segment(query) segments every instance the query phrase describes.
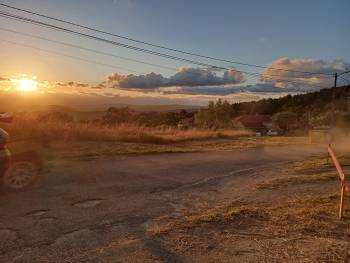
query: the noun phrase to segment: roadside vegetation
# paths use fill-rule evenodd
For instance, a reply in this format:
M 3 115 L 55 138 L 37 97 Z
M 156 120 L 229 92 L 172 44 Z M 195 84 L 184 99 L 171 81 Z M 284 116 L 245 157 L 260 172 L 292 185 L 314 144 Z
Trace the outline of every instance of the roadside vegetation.
M 126 122 L 110 125 L 99 122 L 86 122 L 64 121 L 70 119 L 64 115 L 60 115 L 62 119 L 55 118 L 44 120 L 32 115 L 16 116 L 13 123 L 2 126 L 11 134 L 11 136 L 14 140 L 28 138 L 40 138 L 61 141 L 109 141 L 128 142 L 143 143 L 164 144 L 178 142 L 182 142 L 190 140 L 201 140 L 223 138 L 232 138 L 252 135 L 251 131 L 243 130 L 235 130 L 231 129 L 215 130 L 197 128 L 183 129 L 169 126 L 165 127 L 152 127 L 139 124 Z
M 41 152 L 46 156 L 55 156 L 59 158 L 89 159 L 124 154 L 144 154 L 167 153 L 178 153 L 212 151 L 229 151 L 237 149 L 244 149 L 268 146 L 278 146 L 296 144 L 304 144 L 308 143 L 308 137 L 289 137 L 285 136 L 267 137 L 256 137 L 251 132 L 243 130 L 219 130 L 215 131 L 206 129 L 195 129 L 181 130 L 176 128 L 165 130 L 155 128 L 135 126 L 126 124 L 115 127 L 110 127 L 81 123 L 71 123 L 65 124 L 53 122 L 49 123 L 37 123 L 30 118 L 23 119 L 16 119 L 15 122 L 5 127 L 9 132 L 11 136 L 10 142 L 8 146 L 12 152 L 20 152 L 24 149 L 35 149 Z
M 186 210 L 175 218 L 160 219 L 154 224 L 147 228 L 148 233 L 155 236 L 180 255 L 189 256 L 199 261 L 204 261 L 209 257 L 214 261 L 219 256 L 223 256 L 222 261 L 229 261 L 232 255 L 243 261 L 247 259 L 252 262 L 348 262 L 350 258 L 349 248 L 350 230 L 350 218 L 349 195 L 345 194 L 344 216 L 342 220 L 338 220 L 339 194 L 339 179 L 334 167 L 326 162 L 327 157 L 317 156 L 294 164 L 284 170 L 275 177 L 262 182 L 258 180 L 253 195 L 248 194 L 247 198 L 242 197 L 235 201 L 224 201 L 218 205 L 208 206 L 194 211 Z M 342 152 L 341 163 L 343 164 L 350 159 L 350 154 Z M 225 249 L 233 252 L 228 255 L 224 255 L 220 252 Z M 349 169 L 345 164 L 345 173 L 349 175 Z
M 300 175 L 296 175 L 280 178 L 273 179 L 268 181 L 257 184 L 257 188 L 260 189 L 273 189 L 282 188 L 288 186 L 295 185 L 310 184 L 317 183 L 325 181 L 336 181 L 338 180 L 338 176 L 336 172 L 335 171 L 333 172 L 329 172 L 313 174 Z
M 12 142 L 23 141 L 32 141 L 34 144 L 45 141 L 60 147 L 64 144 L 66 149 L 68 144 L 73 153 L 85 150 L 79 155 L 98 156 L 131 153 L 183 152 L 198 151 L 218 151 L 273 145 L 296 144 L 308 143 L 306 137 L 308 128 L 319 125 L 329 125 L 336 121 L 338 127 L 349 127 L 350 117 L 346 110 L 347 106 L 346 95 L 350 90 L 350 86 L 346 86 L 335 89 L 329 89 L 318 92 L 275 99 L 264 99 L 259 101 L 231 104 L 225 101 L 219 100 L 197 110 L 151 111 L 137 111 L 128 107 L 120 108 L 110 108 L 96 117 L 96 113 L 91 114 L 91 118 L 83 119 L 77 117 L 73 112 L 66 110 L 54 110 L 16 113 L 14 122 L 10 124 L 5 124 L 1 127 L 8 131 Z M 245 130 L 241 127 L 237 127 L 233 121 L 236 117 L 245 114 L 256 114 L 272 116 L 273 123 L 282 130 L 284 136 L 264 137 L 255 137 L 255 131 Z M 330 114 L 333 96 L 335 100 L 335 115 L 331 118 Z M 325 158 L 316 161 L 325 162 Z
M 273 178 L 269 180 L 261 182 L 256 185 L 257 189 L 277 189 L 295 185 L 310 185 L 318 183 L 327 182 L 335 182 L 339 181 L 338 174 L 330 157 L 326 155 L 324 156 L 317 156 L 313 157 L 294 163 L 294 164 L 291 170 L 291 175 L 281 177 Z M 337 158 L 340 163 L 345 174 L 349 174 L 350 170 L 350 152 L 341 152 Z
M 184 127 L 184 122 L 180 125 L 170 117 L 189 114 L 184 111 L 174 113 L 160 112 L 154 113 L 160 121 L 155 126 L 149 123 L 134 121 L 145 114 L 152 116 L 153 113 L 136 113 L 127 108 L 119 109 L 112 109 L 108 110 L 100 119 L 84 121 L 75 119 L 67 113 L 55 111 L 36 113 L 22 113 L 15 116 L 13 123 L 1 126 L 10 133 L 9 149 L 16 149 L 34 147 L 44 144 L 44 151 L 48 151 L 50 145 L 56 154 L 61 154 L 67 157 L 82 157 L 90 158 L 123 154 L 165 153 L 180 152 L 215 151 L 222 151 L 245 148 L 259 147 L 269 145 L 303 144 L 308 142 L 307 137 L 289 137 L 285 136 L 265 137 L 256 137 L 254 132 L 248 130 L 236 129 L 232 127 L 222 128 L 206 128 L 193 124 Z M 158 124 L 170 119 L 172 124 Z M 127 118 L 123 115 L 127 112 L 131 115 Z

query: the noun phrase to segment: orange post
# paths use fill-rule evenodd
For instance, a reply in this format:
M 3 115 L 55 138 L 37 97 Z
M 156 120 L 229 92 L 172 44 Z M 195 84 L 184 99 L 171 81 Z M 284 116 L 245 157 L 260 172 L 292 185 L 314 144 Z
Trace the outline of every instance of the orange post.
M 340 220 L 343 216 L 344 198 L 344 194 L 349 191 L 349 187 L 347 185 L 345 181 L 345 175 L 340 164 L 335 155 L 331 147 L 331 145 L 329 145 L 328 148 L 328 152 L 333 161 L 333 162 L 338 173 L 341 184 L 340 203 L 339 208 L 339 212 L 338 216 Z
M 344 198 L 344 196 L 345 186 L 342 186 L 341 189 L 340 201 L 339 212 L 339 219 L 342 219 L 343 215 Z

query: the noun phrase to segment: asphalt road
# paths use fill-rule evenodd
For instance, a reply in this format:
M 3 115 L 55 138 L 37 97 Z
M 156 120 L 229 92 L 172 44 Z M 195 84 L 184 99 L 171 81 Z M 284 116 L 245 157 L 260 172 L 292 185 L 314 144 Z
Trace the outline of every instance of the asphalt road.
M 293 162 L 324 151 L 323 147 L 299 146 L 288 146 L 222 152 L 148 155 L 136 156 L 119 156 L 111 158 L 86 161 L 77 161 L 67 160 L 54 163 L 50 172 L 42 177 L 36 184 L 21 192 L 0 193 L 0 262 L 177 262 L 184 261 L 169 250 L 156 238 L 146 233 L 148 228 L 153 227 L 156 220 L 165 216 L 180 216 L 185 211 L 194 211 L 210 204 L 249 195 L 253 182 L 280 172 Z

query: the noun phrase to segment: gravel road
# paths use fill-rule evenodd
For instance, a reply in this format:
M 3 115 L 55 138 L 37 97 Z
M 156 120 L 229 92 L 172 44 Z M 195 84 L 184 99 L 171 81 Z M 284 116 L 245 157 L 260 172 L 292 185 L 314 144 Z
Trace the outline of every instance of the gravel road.
M 222 152 L 124 156 L 86 161 L 64 160 L 53 162 L 51 171 L 43 176 L 36 184 L 21 192 L 4 192 L 0 194 L 0 262 L 179 262 L 184 261 L 171 252 L 158 240 L 147 233 L 146 229 L 154 224 L 156 220 L 165 216 L 179 216 L 185 211 L 192 211 L 224 200 L 241 198 L 250 194 L 252 183 L 284 169 L 293 162 L 323 152 L 323 147 L 299 146 L 282 146 Z

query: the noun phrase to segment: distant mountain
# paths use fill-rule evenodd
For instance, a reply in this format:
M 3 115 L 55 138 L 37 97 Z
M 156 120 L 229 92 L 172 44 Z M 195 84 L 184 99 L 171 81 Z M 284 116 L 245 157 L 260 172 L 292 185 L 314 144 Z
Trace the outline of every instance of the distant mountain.
M 153 101 L 157 103 L 153 104 L 151 100 L 149 104 L 147 100 L 138 99 L 140 100 L 134 100 L 126 98 L 114 98 L 99 96 L 85 96 L 66 94 L 28 94 L 8 93 L 0 92 L 0 111 L 11 111 L 15 112 L 28 111 L 55 111 L 70 112 L 74 111 L 83 112 L 103 112 L 112 107 L 120 108 L 125 107 L 129 107 L 136 111 L 177 111 L 183 109 L 190 111 L 194 111 L 198 109 L 198 106 L 175 104 L 163 104 L 159 104 L 159 101 Z

